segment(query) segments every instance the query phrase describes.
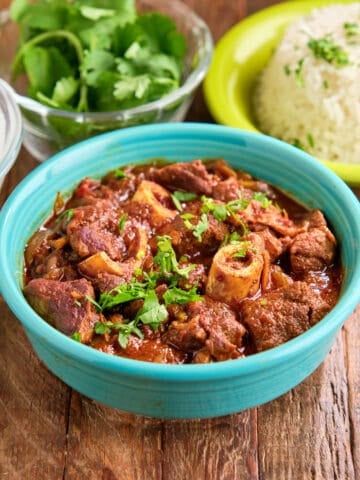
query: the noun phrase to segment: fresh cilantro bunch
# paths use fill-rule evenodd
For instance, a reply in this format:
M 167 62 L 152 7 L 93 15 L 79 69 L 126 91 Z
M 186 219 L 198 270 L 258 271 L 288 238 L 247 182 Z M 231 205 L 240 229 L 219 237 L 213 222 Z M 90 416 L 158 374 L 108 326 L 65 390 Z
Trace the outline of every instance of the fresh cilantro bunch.
M 9 15 L 20 27 L 20 43 L 13 65 L 13 77 L 25 72 L 29 82 L 28 95 L 46 105 L 55 108 L 81 112 L 94 111 L 109 111 L 135 107 L 158 99 L 172 91 L 180 85 L 186 48 L 185 38 L 178 32 L 172 19 L 159 13 L 137 14 L 135 0 L 43 0 L 31 3 L 26 0 L 13 0 Z

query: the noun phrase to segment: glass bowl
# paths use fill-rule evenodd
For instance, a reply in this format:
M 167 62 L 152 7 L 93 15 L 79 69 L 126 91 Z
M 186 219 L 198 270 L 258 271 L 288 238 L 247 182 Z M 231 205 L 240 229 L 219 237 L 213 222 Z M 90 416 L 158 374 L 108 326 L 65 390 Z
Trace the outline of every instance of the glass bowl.
M 21 145 L 22 137 L 22 122 L 20 112 L 11 89 L 6 82 L 0 79 L 0 190 L 6 175 L 15 162 Z
M 187 47 L 183 77 L 180 87 L 161 99 L 137 107 L 119 111 L 80 113 L 50 108 L 26 96 L 26 86 L 23 81 L 12 85 L 15 91 L 15 97 L 22 113 L 24 125 L 24 144 L 31 154 L 40 161 L 45 160 L 54 153 L 79 141 L 100 133 L 130 126 L 152 123 L 182 121 L 188 110 L 195 92 L 206 74 L 211 59 L 213 48 L 213 42 L 208 26 L 192 10 L 179 0 L 137 0 L 136 4 L 139 12 L 148 12 L 155 11 L 171 17 L 175 22 L 179 31 L 185 36 Z M 17 25 L 9 19 L 8 11 L 3 11 L 0 15 L 0 77 L 4 78 L 10 82 L 11 72 L 11 64 L 16 52 L 18 32 Z

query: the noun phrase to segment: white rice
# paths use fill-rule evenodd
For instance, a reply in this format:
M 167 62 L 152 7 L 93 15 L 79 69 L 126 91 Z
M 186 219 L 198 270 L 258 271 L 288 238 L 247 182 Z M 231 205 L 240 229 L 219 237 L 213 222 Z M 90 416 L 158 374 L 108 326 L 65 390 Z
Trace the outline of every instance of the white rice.
M 300 18 L 289 27 L 271 59 L 259 78 L 254 97 L 255 114 L 260 130 L 267 134 L 292 144 L 296 144 L 318 158 L 347 163 L 360 163 L 360 2 L 351 4 L 333 5 L 311 11 L 310 15 Z M 348 55 L 349 64 L 339 66 L 334 61 L 330 63 L 322 58 L 317 58 L 307 44 L 312 39 L 319 40 L 326 36 L 330 39 Z

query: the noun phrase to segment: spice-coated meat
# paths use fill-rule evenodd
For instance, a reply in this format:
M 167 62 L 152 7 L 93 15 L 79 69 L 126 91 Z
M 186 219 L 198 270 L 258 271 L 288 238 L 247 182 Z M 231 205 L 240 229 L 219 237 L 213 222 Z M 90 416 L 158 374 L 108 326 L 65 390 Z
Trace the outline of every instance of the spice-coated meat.
M 242 320 L 249 330 L 251 336 L 258 351 L 266 350 L 282 344 L 306 331 L 328 312 L 332 306 L 322 299 L 320 295 L 315 291 L 305 282 L 297 281 L 286 286 L 264 294 L 260 297 L 255 299 L 247 299 L 242 303 L 241 308 Z
M 122 259 L 126 251 L 126 247 L 123 239 L 119 233 L 119 214 L 111 208 L 104 208 L 102 203 L 90 205 L 74 208 L 72 217 L 68 223 L 66 231 L 68 236 L 70 245 L 79 257 L 86 257 L 101 251 L 106 252 L 112 260 L 118 260 Z
M 321 228 L 311 228 L 309 231 L 301 233 L 296 236 L 290 248 L 290 258 L 292 270 L 296 273 L 303 274 L 312 271 L 318 271 L 322 270 L 333 262 L 335 255 L 336 244 L 334 240 L 333 236 L 329 236 L 327 229 Z
M 237 320 L 235 312 L 225 304 L 213 300 L 205 295 L 204 301 L 192 302 L 184 306 L 182 310 L 176 312 L 176 317 L 171 323 L 168 330 L 163 338 L 166 342 L 177 347 L 180 350 L 190 353 L 194 353 L 199 350 L 207 350 L 212 360 L 223 360 L 237 358 L 241 356 L 242 340 L 246 330 L 242 324 Z
M 166 188 L 172 191 L 179 190 L 200 194 L 211 195 L 214 182 L 213 176 L 209 174 L 202 162 L 200 160 L 196 160 L 189 163 L 178 163 L 165 166 L 159 169 L 153 170 L 151 176 L 153 181 L 157 182 Z
M 89 298 L 94 298 L 94 290 L 90 282 L 84 279 L 64 282 L 39 278 L 31 280 L 24 289 L 24 294 L 26 298 L 35 311 L 47 321 L 59 330 L 67 335 L 71 335 L 75 332 L 79 333 L 83 342 L 86 343 L 92 338 L 94 324 L 99 320 L 99 316 Z

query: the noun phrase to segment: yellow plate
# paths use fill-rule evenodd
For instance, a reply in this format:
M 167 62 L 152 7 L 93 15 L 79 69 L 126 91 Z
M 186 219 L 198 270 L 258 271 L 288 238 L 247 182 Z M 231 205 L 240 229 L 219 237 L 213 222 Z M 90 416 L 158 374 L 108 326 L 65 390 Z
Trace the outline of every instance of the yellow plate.
M 259 132 L 254 123 L 250 101 L 255 80 L 270 58 L 276 46 L 281 39 L 287 26 L 298 17 L 308 13 L 316 7 L 320 7 L 335 3 L 353 3 L 355 0 L 338 0 L 333 2 L 326 0 L 303 0 L 286 2 L 264 9 L 248 17 L 236 25 L 225 34 L 216 46 L 210 68 L 204 82 L 204 92 L 206 101 L 211 114 L 218 123 L 251 131 Z M 323 160 L 319 160 L 336 173 L 349 184 L 360 185 L 360 165 L 349 164 Z

